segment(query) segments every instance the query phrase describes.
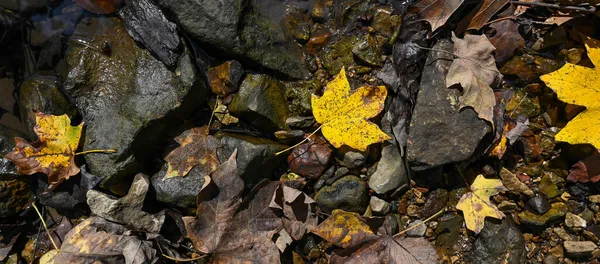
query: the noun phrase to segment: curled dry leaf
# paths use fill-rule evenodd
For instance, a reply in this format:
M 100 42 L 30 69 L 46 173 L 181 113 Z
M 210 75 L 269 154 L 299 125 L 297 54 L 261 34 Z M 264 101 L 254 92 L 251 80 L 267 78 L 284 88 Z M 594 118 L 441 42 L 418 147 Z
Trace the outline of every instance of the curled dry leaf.
M 220 141 L 213 136 L 207 134 L 208 126 L 202 127 L 187 130 L 174 139 L 181 145 L 168 154 L 165 158 L 168 164 L 168 168 L 163 180 L 174 177 L 185 177 L 194 166 L 201 166 L 203 171 L 207 175 L 216 169 L 219 165 L 219 161 L 216 150 L 220 147 Z
M 480 118 L 488 121 L 493 125 L 493 111 L 496 101 L 494 93 L 491 86 L 500 84 L 502 80 L 502 75 L 498 70 L 495 63 L 494 54 L 495 49 L 485 35 L 467 35 L 462 39 L 457 38 L 453 33 L 452 40 L 454 43 L 454 53 L 457 57 L 453 62 L 446 77 L 446 84 L 449 88 L 459 83 L 463 90 L 458 101 L 460 109 L 471 106 Z
M 435 32 L 439 27 L 443 26 L 456 10 L 463 4 L 464 0 L 421 0 L 411 5 L 411 9 L 418 14 L 420 18 L 427 21 L 431 26 L 433 32 Z
M 340 72 L 332 81 L 327 84 L 326 89 L 321 97 L 312 95 L 312 104 L 313 114 L 317 122 L 322 123 L 322 131 L 324 136 L 334 147 L 340 148 L 343 144 L 358 150 L 365 151 L 370 144 L 392 139 L 387 135 L 376 125 L 367 119 L 377 116 L 383 109 L 387 92 L 385 86 L 378 86 L 374 87 L 364 86 L 357 89 L 353 92 L 350 91 L 350 86 L 345 74 L 345 70 L 343 67 Z
M 540 78 L 545 84 L 556 92 L 560 100 L 567 103 L 583 106 L 587 108 L 568 123 L 555 137 L 556 140 L 573 144 L 592 144 L 595 148 L 600 149 L 600 111 L 600 41 L 585 36 L 584 39 L 588 57 L 595 66 L 594 68 L 589 68 L 568 63 L 558 70 L 541 76 Z
M 463 195 L 455 207 L 462 211 L 464 216 L 466 225 L 468 229 L 478 233 L 483 229 L 485 217 L 491 217 L 501 219 L 506 216 L 488 199 L 492 196 L 508 189 L 502 185 L 502 181 L 497 179 L 485 179 L 483 175 L 478 175 L 471 186 L 471 191 Z
M 15 148 L 9 153 L 5 157 L 16 164 L 20 174 L 29 175 L 39 172 L 47 174 L 49 183 L 55 185 L 72 176 L 77 174 L 81 171 L 76 165 L 74 161 L 75 152 L 78 146 L 82 131 L 83 126 L 83 122 L 77 126 L 70 126 L 71 120 L 67 115 L 57 116 L 36 112 L 36 124 L 34 131 L 38 137 L 38 140 L 30 144 L 24 139 L 17 137 L 15 139 Z

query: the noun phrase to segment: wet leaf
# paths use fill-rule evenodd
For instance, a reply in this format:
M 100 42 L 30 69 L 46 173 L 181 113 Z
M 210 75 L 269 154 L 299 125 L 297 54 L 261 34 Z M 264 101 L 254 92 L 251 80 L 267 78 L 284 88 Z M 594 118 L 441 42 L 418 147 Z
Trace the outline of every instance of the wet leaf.
M 427 21 L 431 26 L 432 32 L 436 31 L 439 27 L 443 26 L 456 10 L 463 4 L 464 0 L 421 0 L 412 5 L 411 8 L 414 12 L 418 13 L 420 18 Z
M 491 24 L 490 27 L 495 29 L 495 34 L 489 39 L 491 43 L 496 49 L 495 53 L 496 59 L 498 63 L 502 64 L 510 59 L 514 55 L 515 51 L 520 49 L 525 46 L 525 41 L 519 32 L 519 24 L 511 20 L 503 20 Z
M 479 4 L 470 14 L 465 17 L 464 23 L 468 23 L 467 29 L 472 29 L 479 30 L 501 9 L 511 1 L 507 0 L 482 0 Z
M 502 77 L 496 66 L 494 56 L 495 49 L 485 35 L 466 35 L 463 39 L 459 39 L 453 34 L 452 39 L 454 43 L 454 53 L 457 57 L 453 62 L 446 77 L 446 84 L 449 88 L 458 83 L 462 88 L 462 92 L 459 98 L 459 108 L 472 107 L 480 118 L 488 121 L 493 125 L 493 111 L 496 101 L 494 93 L 491 86 L 501 83 Z
M 482 176 L 484 175 L 478 175 L 471 186 L 471 192 L 465 193 L 457 203 L 456 208 L 462 211 L 464 216 L 466 225 L 468 229 L 478 233 L 483 229 L 485 217 L 491 217 L 501 219 L 506 216 L 488 199 L 492 196 L 507 190 L 502 184 L 502 181 L 498 179 L 487 179 Z
M 116 12 L 118 8 L 122 6 L 123 2 L 122 0 L 75 0 L 75 2 L 85 9 L 93 13 L 100 14 L 108 14 Z
M 152 242 L 142 240 L 135 236 L 129 235 L 130 231 L 118 224 L 110 222 L 98 217 L 91 217 L 80 223 L 67 233 L 59 252 L 58 250 L 52 250 L 45 254 L 40 260 L 41 264 L 95 263 L 124 263 L 129 264 L 156 263 L 158 260 L 157 252 L 152 246 Z
M 218 167 L 219 163 L 216 150 L 220 147 L 220 141 L 212 135 L 208 135 L 207 132 L 208 126 L 189 129 L 174 139 L 181 145 L 168 154 L 165 158 L 168 164 L 168 168 L 163 180 L 173 177 L 185 177 L 194 166 L 201 166 L 203 170 L 207 175 Z
M 600 152 L 596 152 L 595 154 L 580 161 L 573 165 L 571 169 L 567 178 L 569 180 L 575 182 L 587 183 L 588 182 L 596 182 L 600 181 Z
M 391 139 L 388 135 L 381 131 L 377 125 L 367 120 L 376 116 L 383 110 L 385 100 L 387 93 L 385 86 L 378 86 L 374 87 L 364 86 L 357 89 L 351 93 L 349 84 L 345 72 L 343 67 L 340 72 L 332 81 L 328 83 L 322 97 L 312 95 L 312 108 L 316 121 L 322 124 L 322 131 L 325 138 L 335 147 L 339 148 L 344 145 L 363 151 L 371 144 Z
M 151 233 L 159 233 L 165 218 L 164 210 L 155 215 L 144 212 L 142 208 L 150 183 L 147 176 L 141 173 L 136 175 L 127 195 L 121 198 L 116 199 L 108 195 L 95 190 L 89 190 L 87 193 L 87 202 L 91 210 L 94 214 L 111 221 L 131 226 L 138 230 Z
M 315 201 L 303 192 L 282 184 L 276 188 L 271 201 L 269 207 L 273 209 L 278 210 L 285 216 L 283 224 L 284 228 L 289 236 L 296 240 L 301 240 L 307 230 L 317 225 L 318 220 L 314 211 Z M 290 184 L 287 181 L 286 184 Z
M 600 149 L 600 111 L 600 41 L 585 36 L 585 44 L 589 59 L 596 66 L 593 68 L 589 68 L 568 63 L 558 70 L 541 76 L 540 78 L 545 84 L 556 92 L 560 100 L 567 103 L 583 106 L 587 108 L 568 123 L 555 137 L 556 140 L 573 144 L 592 144 L 595 148 Z
M 362 218 L 359 214 L 352 212 L 348 212 L 337 209 L 332 211 L 332 214 L 315 228 L 310 231 L 329 242 L 339 247 L 346 248 L 353 248 L 359 246 L 365 242 L 365 241 L 374 239 L 378 236 L 373 231 L 364 218 Z
M 77 126 L 71 126 L 70 118 L 66 115 L 57 116 L 36 112 L 36 125 L 33 129 L 38 136 L 38 140 L 30 144 L 24 139 L 17 137 L 15 139 L 15 148 L 9 153 L 5 157 L 16 164 L 20 174 L 29 175 L 39 172 L 47 174 L 49 183 L 55 185 L 72 176 L 77 174 L 81 171 L 76 165 L 74 161 L 75 150 L 77 149 L 81 135 L 83 126 L 83 122 Z
M 430 242 L 424 238 L 413 238 L 407 237 L 401 238 L 384 235 L 386 236 L 380 236 L 374 240 L 368 241 L 360 248 L 355 251 L 349 252 L 344 252 L 334 251 L 330 259 L 330 263 L 334 264 L 338 263 L 343 264 L 349 264 L 354 263 L 358 264 L 369 263 L 391 263 L 416 264 L 439 263 L 436 251 Z

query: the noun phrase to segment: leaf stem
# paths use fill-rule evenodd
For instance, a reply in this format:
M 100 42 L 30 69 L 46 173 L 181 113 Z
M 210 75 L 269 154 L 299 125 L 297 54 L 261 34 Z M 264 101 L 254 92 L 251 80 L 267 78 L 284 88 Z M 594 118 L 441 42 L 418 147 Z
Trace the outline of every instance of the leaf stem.
M 420 223 L 413 226 L 411 226 L 399 232 L 398 234 L 394 235 L 394 237 L 400 236 L 401 235 L 411 230 L 428 222 L 435 218 L 446 211 L 448 209 L 445 207 L 433 215 L 424 220 Z
M 35 204 L 35 202 L 33 202 L 32 205 L 38 215 L 45 230 L 55 250 L 57 250 L 59 255 L 64 263 L 67 263 L 62 255 L 61 251 L 58 247 L 51 234 L 44 219 L 39 210 Z
M 168 256 L 169 255 L 162 254 L 162 256 L 166 258 L 174 261 L 185 262 L 189 262 L 197 260 L 204 258 L 209 255 L 200 256 L 195 258 L 187 259 L 181 259 Z
M 212 111 L 211 110 L 211 115 L 207 126 L 206 135 L 209 135 L 210 133 L 210 126 L 216 111 L 218 104 L 219 96 L 217 96 L 215 103 L 215 105 Z
M 92 150 L 88 150 L 80 152 L 75 153 L 75 155 L 83 155 L 91 153 L 115 153 L 118 151 L 115 149 L 96 149 Z
M 322 130 L 321 129 L 323 125 L 320 125 L 319 127 L 308 136 L 298 143 L 294 145 L 276 153 L 275 156 L 277 156 L 290 150 L 300 145 L 305 142 L 312 136 L 320 130 Z
M 597 9 L 593 6 L 588 5 L 587 7 L 583 6 L 582 7 L 566 5 L 554 4 L 545 3 L 537 2 L 514 1 L 513 1 L 512 2 L 513 4 L 518 5 L 528 6 L 543 7 L 559 9 L 576 11 L 593 13 Z

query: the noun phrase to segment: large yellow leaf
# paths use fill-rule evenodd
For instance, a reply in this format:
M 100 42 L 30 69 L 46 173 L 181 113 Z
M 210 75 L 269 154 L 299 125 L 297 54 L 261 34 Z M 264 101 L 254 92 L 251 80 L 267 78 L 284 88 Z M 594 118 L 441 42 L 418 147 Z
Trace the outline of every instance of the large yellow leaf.
M 12 152 L 8 153 L 5 157 L 14 162 L 17 166 L 20 174 L 30 175 L 39 172 L 48 175 L 48 182 L 52 184 L 58 184 L 63 180 L 79 173 L 80 169 L 75 165 L 74 160 L 75 150 L 77 149 L 82 131 L 83 122 L 77 126 L 71 126 L 70 118 L 66 115 L 57 116 L 36 112 L 36 125 L 33 130 L 38 136 L 38 141 L 29 144 L 26 140 L 18 137 L 15 138 L 16 145 Z
M 455 207 L 463 212 L 467 228 L 478 234 L 483 229 L 485 217 L 491 217 L 501 219 L 506 215 L 498 210 L 496 206 L 489 201 L 490 197 L 499 193 L 508 190 L 502 185 L 502 181 L 498 179 L 487 179 L 482 176 L 484 175 L 478 175 L 471 186 L 471 191 L 463 195 Z
M 371 144 L 390 139 L 388 135 L 381 131 L 378 126 L 367 120 L 376 116 L 382 111 L 387 93 L 385 86 L 378 86 L 374 87 L 364 86 L 357 89 L 352 93 L 343 67 L 340 72 L 332 81 L 327 84 L 324 94 L 320 97 L 312 95 L 312 104 L 313 114 L 317 122 L 321 123 L 323 135 L 327 138 L 332 145 L 338 148 L 344 145 L 363 151 Z
M 588 109 L 582 112 L 567 124 L 556 136 L 556 140 L 566 142 L 573 144 L 582 144 L 589 143 L 600 150 L 600 41 L 586 37 L 585 44 L 589 58 L 595 66 L 595 68 L 589 68 L 568 63 L 558 70 L 540 77 L 545 83 L 557 93 L 559 99 L 568 103 L 584 106 Z

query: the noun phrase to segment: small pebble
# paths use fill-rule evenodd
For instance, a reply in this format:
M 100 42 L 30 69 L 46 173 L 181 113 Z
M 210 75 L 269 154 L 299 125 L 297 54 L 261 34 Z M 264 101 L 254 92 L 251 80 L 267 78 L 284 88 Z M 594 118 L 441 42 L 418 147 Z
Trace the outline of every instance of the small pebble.
M 537 214 L 542 215 L 549 211 L 551 207 L 551 205 L 548 200 L 544 195 L 537 195 L 527 201 L 527 205 L 531 208 L 531 210 Z

